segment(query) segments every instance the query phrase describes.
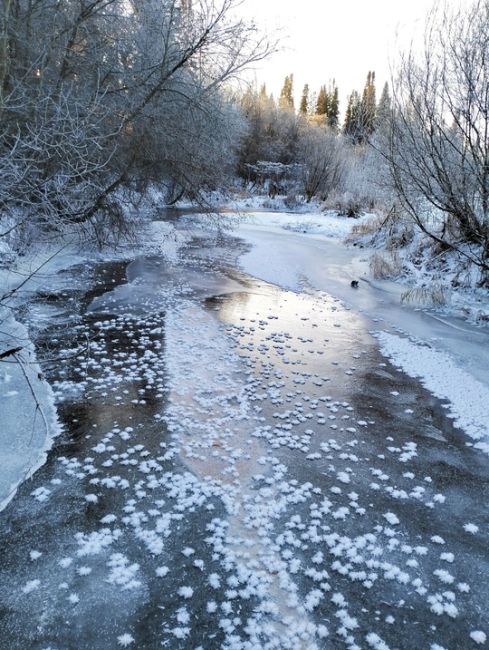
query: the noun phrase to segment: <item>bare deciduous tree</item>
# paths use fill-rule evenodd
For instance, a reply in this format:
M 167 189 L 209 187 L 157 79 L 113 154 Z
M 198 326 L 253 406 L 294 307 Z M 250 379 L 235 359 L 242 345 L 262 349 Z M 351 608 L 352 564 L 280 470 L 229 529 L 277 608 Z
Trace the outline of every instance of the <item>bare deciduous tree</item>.
M 111 198 L 119 187 L 134 180 L 167 180 L 182 191 L 196 194 L 215 180 L 217 166 L 233 157 L 233 136 L 237 142 L 241 126 L 220 94 L 223 84 L 240 73 L 245 67 L 267 55 L 272 47 L 253 28 L 232 15 L 237 0 L 202 0 L 197 4 L 174 0 L 146 0 L 142 3 L 123 0 L 6 0 L 0 10 L 0 211 L 19 227 L 15 233 L 23 238 L 35 230 L 94 228 L 100 236 L 104 228 L 111 233 L 124 222 L 119 204 Z
M 341 182 L 345 169 L 345 159 L 341 137 L 321 126 L 307 125 L 299 139 L 299 159 L 301 163 L 303 191 L 308 203 L 316 195 L 324 201 L 331 192 L 337 188 Z
M 393 117 L 384 154 L 388 161 L 394 186 L 401 204 L 422 231 L 444 246 L 457 250 L 481 268 L 486 277 L 489 270 L 489 0 L 477 0 L 468 11 L 451 12 L 446 6 L 435 10 L 428 18 L 423 51 L 419 53 L 413 49 L 402 59 L 393 99 Z

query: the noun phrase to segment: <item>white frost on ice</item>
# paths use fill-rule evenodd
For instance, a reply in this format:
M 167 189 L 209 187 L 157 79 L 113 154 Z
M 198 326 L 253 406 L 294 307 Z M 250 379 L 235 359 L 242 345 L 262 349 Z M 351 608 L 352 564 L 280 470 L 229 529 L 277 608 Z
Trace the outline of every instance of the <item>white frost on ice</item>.
M 464 525 L 464 530 L 467 532 L 472 534 L 476 534 L 479 530 L 478 526 L 472 523 L 468 523 Z
M 28 594 L 35 590 L 39 588 L 40 584 L 40 580 L 38 579 L 34 579 L 32 580 L 27 582 L 25 586 L 22 589 L 23 593 Z
M 387 520 L 389 524 L 394 525 L 395 525 L 399 524 L 399 520 L 397 516 L 393 513 L 392 512 L 388 512 L 383 515 L 386 520 Z
M 127 647 L 133 643 L 134 642 L 134 638 L 129 633 L 125 633 L 117 637 L 118 644 L 122 647 Z
M 383 640 L 380 636 L 373 632 L 366 635 L 366 640 L 369 646 L 375 650 L 390 650 L 389 647 Z
M 191 587 L 187 586 L 183 586 L 178 590 L 178 594 L 182 597 L 186 599 L 187 599 L 191 598 L 193 594 L 193 590 Z
M 464 430 L 469 436 L 478 441 L 474 446 L 489 454 L 489 413 L 487 407 L 489 400 L 489 388 L 473 377 L 465 370 L 457 366 L 451 357 L 447 353 L 390 333 L 383 331 L 376 334 L 382 353 L 391 360 L 394 365 L 413 377 L 419 378 L 424 386 L 438 398 L 450 402 L 448 410 L 456 425 Z
M 473 631 L 470 633 L 470 637 L 475 643 L 479 644 L 483 644 L 485 643 L 487 638 L 486 634 L 482 631 Z

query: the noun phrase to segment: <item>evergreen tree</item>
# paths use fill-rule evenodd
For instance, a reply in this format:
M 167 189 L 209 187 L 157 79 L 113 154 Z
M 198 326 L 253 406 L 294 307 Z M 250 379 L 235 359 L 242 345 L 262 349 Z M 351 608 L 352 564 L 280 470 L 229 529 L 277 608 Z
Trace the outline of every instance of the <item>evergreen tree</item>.
M 294 110 L 293 87 L 293 74 L 290 74 L 285 78 L 283 87 L 280 94 L 279 103 L 279 108 L 286 110 Z
M 331 89 L 328 94 L 327 119 L 328 126 L 334 131 L 338 130 L 339 122 L 339 93 L 338 88 L 333 80 Z
M 382 128 L 386 126 L 390 118 L 392 110 L 392 102 L 387 81 L 384 86 L 377 106 L 376 117 L 376 128 Z
M 349 97 L 345 117 L 343 129 L 344 134 L 350 137 L 354 142 L 358 142 L 361 131 L 361 99 L 359 93 L 354 90 Z
M 328 112 L 328 95 L 327 90 L 325 85 L 320 88 L 317 100 L 316 109 L 316 115 L 321 116 L 326 116 Z
M 376 117 L 376 101 L 375 78 L 375 72 L 369 71 L 367 76 L 367 80 L 363 92 L 361 104 L 361 122 L 362 138 L 365 139 L 373 133 L 375 129 Z
M 375 130 L 376 126 L 376 118 L 377 108 L 376 104 L 375 73 L 369 71 L 364 89 L 361 96 L 357 91 L 353 91 L 349 98 L 343 130 L 345 134 L 349 136 L 355 144 L 360 144 L 365 143 Z
M 308 84 L 305 84 L 302 95 L 300 105 L 300 113 L 305 116 L 308 112 L 308 104 L 309 92 L 309 88 Z
M 315 114 L 319 117 L 325 118 L 324 119 L 323 123 L 330 127 L 331 129 L 336 130 L 338 129 L 339 119 L 339 95 L 337 87 L 334 80 L 333 80 L 327 89 L 326 85 L 321 86 L 317 100 Z

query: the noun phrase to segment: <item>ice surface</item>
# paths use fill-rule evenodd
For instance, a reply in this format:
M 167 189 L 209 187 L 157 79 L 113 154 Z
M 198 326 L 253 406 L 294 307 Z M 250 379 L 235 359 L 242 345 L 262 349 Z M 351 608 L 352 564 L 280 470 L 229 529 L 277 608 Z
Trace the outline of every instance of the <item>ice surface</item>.
M 10 312 L 3 310 L 0 314 L 1 329 L 0 334 L 0 351 L 16 347 L 23 347 L 16 357 L 8 357 L 0 363 L 0 392 L 1 414 L 0 439 L 0 510 L 4 508 L 13 497 L 19 484 L 30 476 L 44 463 L 55 436 L 59 434 L 59 428 L 52 391 L 48 383 L 42 379 L 41 370 L 37 363 L 32 343 L 30 342 L 26 328 L 16 320 Z
M 91 359 L 73 359 L 67 376 L 60 367 L 52 385 L 59 401 L 65 396 L 65 379 L 79 384 L 83 391 L 70 391 L 64 412 L 74 435 L 66 436 L 66 455 L 52 455 L 47 465 L 18 496 L 19 508 L 8 509 L 0 533 L 5 569 L 0 578 L 0 600 L 6 603 L 4 639 L 29 647 L 32 642 L 91 650 L 119 647 L 231 648 L 235 650 L 308 650 L 338 646 L 351 648 L 442 647 L 450 641 L 464 648 L 472 630 L 482 640 L 487 584 L 479 579 L 487 526 L 479 508 L 484 484 L 473 461 L 481 457 L 481 474 L 489 460 L 472 448 L 445 444 L 453 428 L 439 404 L 415 381 L 386 363 L 368 330 L 379 331 L 375 292 L 350 290 L 348 273 L 356 268 L 349 251 L 322 237 L 280 229 L 250 235 L 269 244 L 270 260 L 282 261 L 285 275 L 287 253 L 296 252 L 298 266 L 288 278 L 305 292 L 289 292 L 231 271 L 232 283 L 217 269 L 205 267 L 203 254 L 190 260 L 139 258 L 129 266 L 127 283 L 95 300 L 78 334 L 91 338 Z M 373 308 L 369 315 L 313 288 L 321 282 Z M 417 428 L 439 426 L 427 443 Z
M 0 434 L 0 510 L 4 508 L 14 495 L 18 485 L 34 473 L 45 461 L 54 437 L 58 435 L 59 429 L 52 391 L 48 383 L 41 378 L 41 370 L 36 361 L 35 353 L 26 328 L 14 318 L 12 309 L 2 307 L 0 313 L 0 352 L 15 347 L 23 348 L 17 357 L 20 363 L 11 358 L 0 362 L 0 397 L 2 408 Z M 0 295 L 5 295 L 27 279 L 21 290 L 14 293 L 12 299 L 7 301 L 11 308 L 22 306 L 38 291 L 56 290 L 62 282 L 56 274 L 76 265 L 84 264 L 87 260 L 118 259 L 136 255 L 138 251 L 125 249 L 104 254 L 93 252 L 83 254 L 73 246 L 67 245 L 53 250 L 42 247 L 17 261 L 15 268 L 0 270 Z M 167 260 L 174 261 L 178 258 L 179 250 L 188 239 L 188 235 L 177 231 L 171 223 L 155 222 L 147 225 L 146 241 L 142 243 L 145 251 L 154 253 Z M 30 317 L 38 329 L 49 324 L 58 313 L 57 307 L 49 305 L 31 307 Z M 146 308 L 154 292 L 154 286 L 138 294 L 132 290 L 128 293 L 133 299 L 133 303 Z M 66 384 L 63 389 L 66 396 L 76 387 Z M 87 494 L 87 502 L 96 500 Z M 118 301 L 118 296 L 111 296 L 114 302 Z M 123 287 L 120 292 L 125 296 Z
M 397 366 L 411 376 L 419 378 L 425 387 L 440 399 L 450 401 L 449 411 L 452 415 L 456 425 L 463 429 L 469 436 L 478 441 L 475 446 L 489 454 L 489 387 L 473 377 L 465 370 L 455 364 L 453 358 L 446 353 L 421 343 L 386 332 L 380 332 L 376 335 L 379 341 L 381 351 Z
M 285 232 L 283 226 L 290 214 L 268 216 L 269 214 L 253 215 L 255 223 L 245 223 L 239 227 L 239 235 L 253 247 L 241 259 L 242 268 L 252 275 L 296 291 L 308 286 L 330 293 L 370 319 L 370 327 L 377 330 L 381 327 L 415 337 L 429 346 L 424 349 L 415 346 L 411 349 L 417 353 L 405 365 L 401 361 L 408 353 L 400 348 L 391 350 L 391 358 L 413 376 L 420 377 L 432 372 L 429 390 L 441 398 L 456 400 L 459 407 L 452 404 L 455 413 L 462 409 L 463 417 L 458 418 L 459 425 L 480 436 L 489 430 L 488 416 L 484 413 L 489 387 L 489 332 L 450 316 L 442 317 L 427 310 L 416 310 L 400 303 L 402 288 L 391 282 L 373 282 L 368 279 L 368 264 L 367 253 L 346 247 L 340 242 L 324 236 Z M 352 279 L 361 279 L 360 288 L 356 291 L 349 286 Z M 470 387 L 468 400 L 462 399 L 462 386 Z M 307 215 L 307 220 L 321 219 L 322 215 Z M 439 362 L 448 374 L 435 370 Z M 433 371 L 428 370 L 428 364 L 434 364 Z M 421 364 L 415 367 L 415 360 Z

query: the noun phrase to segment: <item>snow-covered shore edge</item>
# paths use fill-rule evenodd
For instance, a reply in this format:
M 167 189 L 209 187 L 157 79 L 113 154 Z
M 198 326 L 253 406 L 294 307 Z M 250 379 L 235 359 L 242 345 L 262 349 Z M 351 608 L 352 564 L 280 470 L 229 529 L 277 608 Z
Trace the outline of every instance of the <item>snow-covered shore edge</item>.
M 426 389 L 439 399 L 447 402 L 447 414 L 454 420 L 454 424 L 474 440 L 474 447 L 489 454 L 489 418 L 487 406 L 489 402 L 489 386 L 483 384 L 454 362 L 451 356 L 424 343 L 383 331 L 373 334 L 379 343 L 381 353 L 390 360 L 392 364 L 410 376 L 419 380 Z
M 40 246 L 21 257 L 15 255 L 5 246 L 4 254 L 12 261 L 0 269 L 0 351 L 5 354 L 9 351 L 19 349 L 15 354 L 9 354 L 0 362 L 0 399 L 2 404 L 0 435 L 0 463 L 2 470 L 0 477 L 0 511 L 6 508 L 15 495 L 19 486 L 28 479 L 46 462 L 48 454 L 61 430 L 52 389 L 44 377 L 36 355 L 35 346 L 29 334 L 28 321 L 23 325 L 15 314 L 18 310 L 25 309 L 36 292 L 42 289 L 46 290 L 58 272 L 80 263 L 84 260 L 74 247 L 64 246 Z M 43 495 L 36 495 L 41 500 Z
M 57 273 L 81 264 L 91 264 L 106 260 L 129 260 L 140 254 L 163 254 L 168 260 L 176 259 L 180 247 L 186 240 L 185 235 L 177 233 L 172 225 L 164 222 L 148 222 L 145 227 L 145 237 L 138 246 L 130 245 L 114 251 L 100 253 L 95 250 L 81 253 L 75 246 L 41 247 L 10 266 L 0 270 L 0 296 L 4 296 L 28 279 L 19 291 L 15 291 L 5 305 L 0 307 L 0 352 L 20 348 L 19 352 L 4 358 L 0 364 L 0 401 L 1 405 L 0 448 L 0 512 L 5 509 L 15 495 L 20 485 L 31 477 L 46 461 L 49 453 L 62 430 L 58 417 L 54 396 L 50 384 L 44 379 L 28 329 L 14 315 L 15 310 L 26 306 L 38 290 L 57 290 Z M 44 499 L 42 493 L 35 498 Z
M 11 314 L 0 312 L 2 327 L 0 338 L 0 349 L 5 349 L 13 343 L 22 350 L 3 361 L 0 371 L 0 394 L 2 406 L 0 436 L 0 454 L 2 470 L 0 481 L 0 511 L 4 509 L 15 495 L 20 484 L 32 476 L 45 462 L 55 439 L 61 431 L 51 387 L 47 381 L 43 379 L 41 369 L 37 361 L 34 346 L 25 327 Z

